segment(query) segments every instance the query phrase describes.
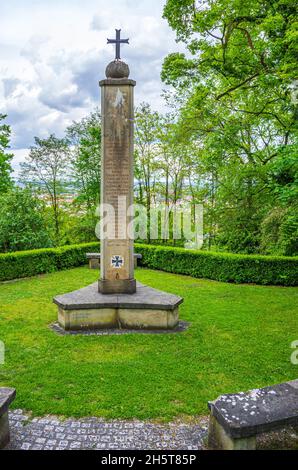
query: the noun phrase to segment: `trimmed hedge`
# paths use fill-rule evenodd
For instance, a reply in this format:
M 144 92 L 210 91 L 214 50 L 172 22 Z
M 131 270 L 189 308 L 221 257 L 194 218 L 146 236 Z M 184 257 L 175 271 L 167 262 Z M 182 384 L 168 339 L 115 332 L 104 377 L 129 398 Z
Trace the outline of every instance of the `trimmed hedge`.
M 278 257 L 254 255 L 245 255 L 197 251 L 178 248 L 139 244 L 135 244 L 135 252 L 142 254 L 141 265 L 152 269 L 156 269 L 179 274 L 183 274 L 198 278 L 204 278 L 227 282 L 244 283 L 254 283 L 258 284 L 292 286 L 298 285 L 298 257 Z M 100 248 L 99 242 L 45 249 L 0 254 L 0 281 L 26 277 L 66 269 L 83 265 L 87 263 L 86 252 L 99 252 Z
M 284 257 L 253 255 L 247 255 L 199 251 L 168 247 L 136 244 L 134 249 L 142 255 L 141 265 L 151 268 L 179 274 L 189 275 L 196 278 L 204 278 L 226 282 L 245 283 L 253 283 L 265 285 L 271 285 L 294 286 L 298 284 L 298 257 Z
M 4 281 L 19 278 L 33 276 L 39 274 L 47 273 L 79 266 L 83 265 L 87 263 L 86 252 L 99 251 L 100 247 L 98 242 L 90 243 L 76 245 L 72 245 L 56 248 L 32 250 L 0 254 L 0 281 Z

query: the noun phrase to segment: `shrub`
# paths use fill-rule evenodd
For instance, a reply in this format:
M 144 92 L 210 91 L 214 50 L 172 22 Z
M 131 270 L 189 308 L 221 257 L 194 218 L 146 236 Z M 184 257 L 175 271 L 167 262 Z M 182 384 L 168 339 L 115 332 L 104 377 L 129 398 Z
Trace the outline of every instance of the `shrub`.
M 298 257 L 287 257 L 252 255 L 247 255 L 223 253 L 207 252 L 166 247 L 137 244 L 135 246 L 136 251 L 142 254 L 141 264 L 149 268 L 162 270 L 179 274 L 183 274 L 198 278 L 206 278 L 225 282 L 267 284 L 276 285 L 293 286 L 298 284 Z
M 14 252 L 10 253 L 0 254 L 0 281 L 22 278 L 69 268 L 79 266 L 86 263 L 86 251 L 99 251 L 99 242 L 85 244 L 65 246 L 66 247 L 53 248 Z
M 135 252 L 142 254 L 141 265 L 151 268 L 179 274 L 183 274 L 198 278 L 204 278 L 227 282 L 265 284 L 291 286 L 298 285 L 298 257 L 292 257 L 230 254 L 226 253 L 216 253 L 141 244 L 135 244 Z M 98 242 L 54 248 L 0 254 L 0 281 L 32 276 L 83 265 L 87 262 L 86 257 L 86 252 L 99 252 L 100 247 Z
M 46 226 L 45 218 L 46 208 L 45 203 L 39 199 L 27 188 L 23 189 L 17 187 L 0 196 L 0 251 L 11 252 L 17 251 L 38 249 L 53 246 L 50 236 L 50 233 Z

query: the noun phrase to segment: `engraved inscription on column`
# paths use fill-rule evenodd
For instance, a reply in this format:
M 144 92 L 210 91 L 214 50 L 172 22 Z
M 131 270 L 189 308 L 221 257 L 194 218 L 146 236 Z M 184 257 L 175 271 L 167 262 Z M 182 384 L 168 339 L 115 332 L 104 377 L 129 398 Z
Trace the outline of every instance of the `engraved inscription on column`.
M 102 152 L 103 156 L 102 167 L 102 203 L 113 205 L 115 217 L 115 239 L 104 239 L 101 244 L 101 281 L 124 281 L 133 279 L 133 241 L 129 239 L 127 232 L 127 226 L 130 221 L 127 217 L 127 209 L 133 202 L 133 87 L 130 80 L 124 80 L 118 86 L 106 80 L 102 87 Z

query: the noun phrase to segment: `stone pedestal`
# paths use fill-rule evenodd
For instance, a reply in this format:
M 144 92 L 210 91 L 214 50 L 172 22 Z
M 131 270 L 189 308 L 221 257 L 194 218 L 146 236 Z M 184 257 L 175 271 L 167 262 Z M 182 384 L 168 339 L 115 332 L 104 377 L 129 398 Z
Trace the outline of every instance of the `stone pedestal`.
M 136 293 L 132 295 L 128 294 L 112 294 L 108 295 L 98 292 L 97 283 L 92 284 L 92 285 L 70 293 L 55 297 L 54 300 L 58 307 L 58 320 L 60 325 L 66 330 L 76 330 L 108 328 L 139 329 L 172 329 L 178 324 L 178 307 L 182 303 L 183 299 L 177 296 L 160 291 L 138 283 Z

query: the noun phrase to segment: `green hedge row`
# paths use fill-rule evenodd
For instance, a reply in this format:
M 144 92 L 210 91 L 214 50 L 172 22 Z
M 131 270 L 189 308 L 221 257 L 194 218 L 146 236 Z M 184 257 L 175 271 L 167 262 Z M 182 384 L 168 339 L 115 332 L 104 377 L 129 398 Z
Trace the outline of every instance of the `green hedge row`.
M 32 250 L 0 254 L 0 281 L 4 281 L 19 278 L 27 277 L 74 267 L 82 265 L 87 263 L 86 252 L 98 252 L 100 248 L 98 242 L 84 244 L 65 246 L 64 247 L 44 249 Z
M 198 278 L 204 278 L 227 282 L 244 283 L 253 283 L 267 285 L 273 285 L 294 286 L 298 284 L 298 257 L 279 257 L 255 255 L 247 255 L 220 253 L 189 250 L 178 248 L 136 244 L 135 249 L 137 252 L 142 254 L 141 264 L 149 268 L 163 270 L 169 272 L 188 275 Z
M 141 265 L 149 268 L 187 275 L 198 278 L 204 278 L 227 282 L 293 286 L 298 284 L 298 257 L 280 257 L 215 253 L 141 244 L 135 244 L 135 252 L 142 254 Z M 86 252 L 99 252 L 100 247 L 98 242 L 54 248 L 0 254 L 0 281 L 3 281 L 66 269 L 86 264 Z

